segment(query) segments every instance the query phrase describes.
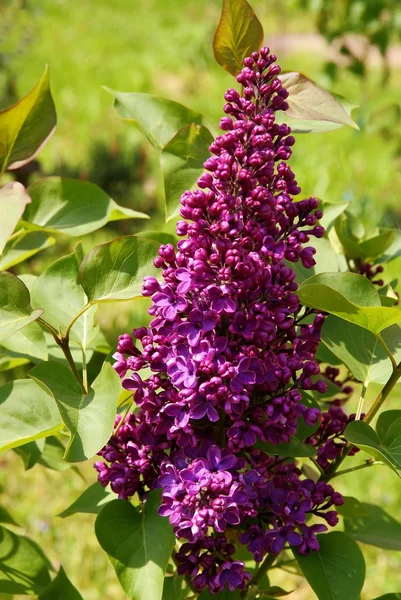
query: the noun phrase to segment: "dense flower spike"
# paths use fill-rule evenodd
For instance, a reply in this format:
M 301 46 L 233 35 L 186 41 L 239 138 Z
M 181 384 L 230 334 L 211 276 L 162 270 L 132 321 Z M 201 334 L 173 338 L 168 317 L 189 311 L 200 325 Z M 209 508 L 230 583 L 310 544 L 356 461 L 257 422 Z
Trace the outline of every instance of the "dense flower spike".
M 342 503 L 341 497 L 326 483 L 303 478 L 296 464 L 255 449 L 255 444 L 288 442 L 296 433 L 300 418 L 312 427 L 318 420 L 321 412 L 302 403 L 303 390 L 326 391 L 315 356 L 324 317 L 319 314 L 305 323 L 305 310 L 300 306 L 292 263 L 300 260 L 305 268 L 314 266 L 314 248 L 306 245 L 312 236 L 321 237 L 324 229 L 316 223 L 321 216 L 316 198 L 292 201 L 301 191 L 288 164 L 294 142 L 289 126 L 275 123 L 275 111 L 286 110 L 288 94 L 277 77 L 280 71 L 267 47 L 243 61 L 245 66 L 237 78 L 243 89 L 242 95 L 232 88 L 225 93 L 224 117 L 220 125 L 224 133 L 210 145 L 211 156 L 204 164 L 206 171 L 198 180 L 198 190 L 184 192 L 181 201 L 181 216 L 187 220 L 177 223 L 177 234 L 183 238 L 175 248 L 170 244 L 162 245 L 154 264 L 162 270 L 162 282 L 150 277 L 145 278 L 142 295 L 152 297 L 150 326 L 119 337 L 115 367 L 126 389 L 133 392 L 138 411 L 128 416 L 100 455 L 111 465 L 96 463 L 102 485 L 109 483 L 122 499 L 137 493 L 143 498 L 149 488 L 162 487 L 161 514 L 169 518 L 178 539 L 185 541 L 176 557 L 179 573 L 190 575 L 197 590 L 208 586 L 213 593 L 225 589 L 243 588 L 249 578 L 229 539 L 233 530 L 259 562 L 266 553 L 279 553 L 285 545 L 297 546 L 302 554 L 319 548 L 315 534 L 326 529 L 326 524 L 307 525 L 307 515 L 313 514 L 333 526 L 337 521 L 335 506 Z M 150 369 L 151 376 L 140 375 L 143 368 Z

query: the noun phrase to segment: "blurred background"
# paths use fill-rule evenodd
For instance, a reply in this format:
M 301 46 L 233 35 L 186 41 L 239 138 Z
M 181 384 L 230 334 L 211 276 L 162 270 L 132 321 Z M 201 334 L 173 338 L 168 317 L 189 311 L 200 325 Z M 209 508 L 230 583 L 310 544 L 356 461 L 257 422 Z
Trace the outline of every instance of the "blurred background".
M 25 185 L 45 175 L 61 175 L 94 181 L 122 205 L 148 213 L 152 218 L 145 226 L 150 230 L 173 231 L 174 224 L 165 225 L 163 189 L 157 154 L 138 131 L 114 115 L 111 97 L 101 86 L 117 90 L 147 92 L 168 97 L 206 114 L 217 125 L 222 112 L 224 90 L 236 83 L 214 60 L 211 43 L 221 12 L 221 0 L 81 0 L 77 3 L 66 0 L 0 0 L 0 109 L 11 105 L 32 88 L 48 63 L 58 118 L 56 133 L 38 158 L 15 174 Z M 352 112 L 360 131 L 344 128 L 330 133 L 299 135 L 291 165 L 306 196 L 312 194 L 330 202 L 351 201 L 367 228 L 380 224 L 396 227 L 401 221 L 401 0 L 250 0 L 265 29 L 265 42 L 278 56 L 282 69 L 299 71 L 360 107 Z M 89 465 L 68 476 L 37 466 L 24 474 L 22 459 L 10 451 L 0 456 L 1 503 L 8 507 L 27 533 L 47 551 L 54 564 L 61 563 L 86 600 L 110 600 L 124 597 L 113 571 L 95 540 L 92 515 L 76 515 L 63 522 L 58 516 L 96 477 Z M 381 505 L 397 518 L 401 501 L 401 483 L 390 470 L 369 470 L 335 479 L 338 490 Z M 365 546 L 368 570 L 363 599 L 369 599 L 386 592 L 400 590 L 401 553 L 381 551 Z M 147 321 L 146 301 L 105 305 L 99 316 L 109 344 L 113 345 L 117 335 Z M 73 248 L 77 241 L 59 235 L 56 244 L 17 268 L 16 272 L 40 274 L 47 265 Z M 137 232 L 144 222 L 131 220 L 114 223 L 83 239 L 85 250 L 121 235 Z M 299 578 L 278 571 L 273 582 L 293 590 L 299 583 Z M 308 600 L 312 593 L 307 587 L 287 597 L 291 600 Z M 23 365 L 20 374 L 8 371 L 0 374 L 0 381 L 25 375 Z M 401 259 L 392 263 L 393 272 L 401 272 Z M 392 407 L 400 407 L 395 393 Z

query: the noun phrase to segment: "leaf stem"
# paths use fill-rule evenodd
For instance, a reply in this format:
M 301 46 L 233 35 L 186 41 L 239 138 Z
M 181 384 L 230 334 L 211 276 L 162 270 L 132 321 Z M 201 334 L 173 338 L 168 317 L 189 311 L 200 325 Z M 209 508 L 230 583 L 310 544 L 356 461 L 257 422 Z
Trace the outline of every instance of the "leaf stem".
M 268 554 L 262 563 L 257 570 L 256 570 L 247 587 L 241 595 L 244 600 L 251 600 L 253 596 L 252 595 L 252 587 L 257 586 L 263 577 L 265 575 L 269 568 L 271 568 L 278 555 L 274 555 Z
M 385 342 L 380 334 L 378 334 L 377 337 L 378 340 L 381 345 L 392 362 L 393 368 L 395 371 L 397 368 L 397 364 L 395 359 L 392 353 Z
M 378 461 L 366 461 L 364 464 L 360 465 L 350 468 L 335 472 L 332 476 L 332 478 L 356 471 L 369 467 L 382 464 Z
M 355 420 L 360 420 L 363 408 L 363 406 L 367 389 L 367 386 L 363 383 L 360 397 L 356 414 Z
M 87 365 L 85 348 L 83 346 L 82 348 L 82 375 L 83 385 L 86 390 L 88 390 L 88 384 L 87 369 Z
M 69 324 L 68 324 L 63 337 L 69 341 L 69 337 L 71 329 L 75 322 L 92 306 L 91 303 L 88 303 L 75 315 Z

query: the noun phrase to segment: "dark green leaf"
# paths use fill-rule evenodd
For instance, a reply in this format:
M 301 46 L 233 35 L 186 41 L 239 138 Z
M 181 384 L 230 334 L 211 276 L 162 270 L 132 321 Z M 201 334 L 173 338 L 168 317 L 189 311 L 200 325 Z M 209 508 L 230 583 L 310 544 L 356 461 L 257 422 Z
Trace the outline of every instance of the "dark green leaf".
M 118 238 L 108 243 L 102 244 L 94 248 L 84 259 L 80 268 L 80 280 L 90 302 L 96 302 L 116 300 L 126 300 L 141 296 L 141 290 L 144 276 L 160 275 L 159 271 L 153 266 L 153 261 L 159 250 L 159 243 L 133 236 L 127 236 Z
M 295 120 L 295 131 L 311 132 L 328 131 L 331 129 L 336 129 L 340 126 L 347 125 L 355 129 L 359 128 L 338 98 L 302 74 L 297 72 L 287 72 L 278 76 L 289 93 L 287 101 L 289 106 L 285 113 L 285 118 L 289 117 Z M 297 123 L 298 120 L 306 121 L 306 123 Z M 293 130 L 293 125 L 291 122 L 291 127 Z
M 50 436 L 46 438 L 44 450 L 38 460 L 38 463 L 46 468 L 58 471 L 65 471 L 71 468 L 79 474 L 79 471 L 72 464 L 67 462 L 63 459 L 65 452 L 65 447 L 61 441 L 55 436 Z
M 0 592 L 14 594 L 39 594 L 50 582 L 50 576 L 48 570 L 48 564 L 46 559 L 33 542 L 27 538 L 15 534 L 4 527 L 0 527 Z
M 60 517 L 64 518 L 77 513 L 83 513 L 98 514 L 104 505 L 116 498 L 115 494 L 110 490 L 107 490 L 100 485 L 97 481 L 84 491 L 69 507 L 59 514 Z
M 344 504 L 340 506 L 336 507 L 337 512 L 344 517 L 352 519 L 362 516 L 366 516 L 367 512 L 363 505 L 360 501 L 353 497 L 349 496 L 343 496 Z
M 164 581 L 163 590 L 162 600 L 185 600 L 190 592 L 190 590 L 184 586 L 184 578 L 175 573 L 172 577 L 165 577 Z
M 50 91 L 48 70 L 46 66 L 44 74 L 35 86 L 27 95 L 14 105 L 0 112 L 0 177 L 6 168 L 13 169 L 19 168 L 32 160 L 45 144 L 53 133 L 56 125 L 56 112 Z
M 10 182 L 0 189 L 0 254 L 2 254 L 8 240 L 12 234 L 24 211 L 27 204 L 31 202 L 31 199 L 25 188 L 21 183 L 12 181 L 14 182 Z M 0 113 L 0 128 L 1 126 L 1 111 Z M 0 142 L 0 157 L 2 145 Z
M 25 470 L 28 470 L 35 466 L 40 458 L 44 448 L 45 444 L 45 437 L 40 439 L 36 440 L 15 448 L 14 450 L 22 459 L 24 464 Z
M 149 218 L 147 215 L 118 205 L 100 188 L 96 185 L 86 181 L 57 177 L 49 177 L 36 182 L 29 187 L 29 191 L 32 201 L 24 215 L 24 222 L 50 231 L 59 232 L 76 237 L 84 235 L 103 227 L 109 221 L 133 218 Z
M 19 525 L 14 519 L 10 513 L 2 506 L 0 504 L 0 523 L 2 523 L 12 525 L 19 527 Z
M 305 457 L 314 456 L 316 453 L 316 448 L 308 444 L 305 444 L 295 437 L 291 437 L 290 442 L 286 443 L 272 444 L 267 442 L 257 441 L 254 447 L 272 456 L 279 455 L 277 456 L 296 457 Z
M 178 130 L 185 126 L 190 124 L 207 125 L 206 119 L 203 115 L 184 106 L 174 101 L 153 95 L 142 93 L 126 93 L 104 88 L 115 97 L 114 108 L 118 115 L 123 118 L 132 121 L 138 129 L 142 131 L 152 145 L 160 150 L 165 146 Z
M 401 411 L 391 410 L 380 414 L 376 427 L 376 431 L 367 424 L 362 421 L 355 421 L 350 423 L 347 427 L 344 433 L 345 438 L 351 443 L 363 450 L 378 460 L 384 462 L 389 466 L 401 477 Z
M 55 238 L 50 236 L 47 232 L 37 231 L 30 231 L 22 230 L 5 245 L 3 253 L 0 258 L 0 270 L 7 270 L 16 265 L 28 259 L 37 253 L 51 246 L 55 243 Z
M 372 504 L 362 503 L 365 514 L 358 514 L 350 518 L 346 517 L 344 522 L 345 532 L 358 541 L 389 550 L 401 550 L 401 524 L 388 514 L 381 507 Z
M 205 589 L 198 598 L 198 600 L 240 600 L 240 592 L 237 590 L 233 592 L 226 590 L 217 594 L 213 594 L 207 589 Z
M 320 422 L 320 417 L 316 423 L 312 426 L 307 425 L 303 417 L 300 417 L 298 421 L 298 426 L 297 430 L 296 437 L 301 442 L 314 433 L 319 428 Z M 314 397 L 306 392 L 304 392 L 302 398 L 301 403 L 310 408 L 319 408 L 318 404 Z
M 209 147 L 213 140 L 213 137 L 207 128 L 201 125 L 191 124 L 180 129 L 172 139 L 163 148 L 161 154 L 161 166 L 164 182 L 166 209 L 166 222 L 179 215 L 179 202 L 182 194 L 193 186 L 198 178 L 202 173 L 204 169 L 203 164 L 210 155 Z
M 30 304 L 30 297 L 29 292 L 25 284 L 14 275 L 7 272 L 0 272 L 0 341 L 3 341 L 42 315 L 43 310 L 39 309 L 33 311 Z
M 161 497 L 159 490 L 150 493 L 145 504 L 142 513 L 127 501 L 115 500 L 107 504 L 102 510 L 96 519 L 95 530 L 99 543 L 107 554 L 115 570 L 120 583 L 130 600 L 161 600 L 163 592 L 163 582 L 166 569 L 175 541 L 175 537 L 168 519 L 161 517 L 158 513 Z
M 376 598 L 373 600 L 401 600 L 401 593 L 390 593 Z
M 294 549 L 294 555 L 303 573 L 319 600 L 358 600 L 362 589 L 365 577 L 365 564 L 363 556 L 356 542 L 343 532 L 331 532 L 326 534 L 321 534 L 317 536 L 320 546 L 320 550 L 303 556 Z
M 60 430 L 62 424 L 59 412 L 53 400 L 32 381 L 28 380 L 16 380 L 0 387 L 0 409 L 1 413 L 0 430 L 0 450 L 17 447 L 38 439 L 51 435 Z
M 160 244 L 171 244 L 175 245 L 177 243 L 178 239 L 176 236 L 169 233 L 158 231 L 149 231 L 145 230 L 134 234 L 138 237 L 158 242 Z
M 39 596 L 38 600 L 83 600 L 81 595 L 68 578 L 63 568 L 61 566 L 55 579 L 51 583 Z
M 216 60 L 226 71 L 235 76 L 240 72 L 243 67 L 243 61 L 245 57 L 250 56 L 252 52 L 258 51 L 263 41 L 263 28 L 249 3 L 245 0 L 223 0 L 223 7 L 220 21 L 215 34 L 213 42 L 213 49 Z
M 65 459 L 70 462 L 81 462 L 95 455 L 109 439 L 113 428 L 117 402 L 120 391 L 120 379 L 110 364 L 105 363 L 99 375 L 93 383 L 86 396 L 69 369 L 60 363 L 50 361 L 38 365 L 29 372 L 29 376 L 33 379 L 55 399 L 63 420 L 71 434 L 66 450 Z

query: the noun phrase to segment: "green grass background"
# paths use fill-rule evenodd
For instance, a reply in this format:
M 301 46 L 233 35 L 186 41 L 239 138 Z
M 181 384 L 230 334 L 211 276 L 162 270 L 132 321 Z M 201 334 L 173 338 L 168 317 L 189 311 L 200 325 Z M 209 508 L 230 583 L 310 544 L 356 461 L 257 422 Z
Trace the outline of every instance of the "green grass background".
M 220 13 L 220 0 L 79 0 L 29 0 L 0 4 L 0 106 L 4 107 L 28 91 L 42 74 L 46 62 L 50 67 L 52 89 L 58 113 L 58 127 L 55 135 L 40 156 L 42 174 L 64 174 L 90 179 L 108 188 L 118 202 L 153 215 L 146 227 L 169 229 L 163 222 L 163 193 L 157 156 L 137 131 L 122 121 L 113 113 L 111 96 L 102 89 L 103 85 L 117 90 L 149 92 L 169 97 L 205 113 L 217 124 L 222 112 L 224 90 L 236 82 L 214 62 L 211 44 Z M 352 199 L 369 226 L 376 226 L 382 218 L 393 226 L 399 221 L 401 189 L 400 160 L 400 124 L 396 108 L 401 96 L 401 75 L 399 67 L 393 68 L 388 86 L 382 87 L 379 69 L 373 66 L 364 81 L 344 70 L 336 82 L 329 81 L 323 69 L 324 55 L 313 51 L 301 39 L 296 51 L 283 51 L 278 60 L 284 69 L 302 71 L 323 85 L 329 86 L 361 107 L 354 113 L 361 131 L 346 128 L 330 133 L 298 136 L 292 164 L 304 192 L 332 201 Z M 21 459 L 10 451 L 0 455 L 0 480 L 1 502 L 11 510 L 25 532 L 42 546 L 56 565 L 61 563 L 86 600 L 123 600 L 124 595 L 112 570 L 94 538 L 92 515 L 77 515 L 62 521 L 58 516 L 96 477 L 90 464 L 81 468 L 84 479 L 73 473 L 56 473 L 37 466 L 24 474 Z M 401 484 L 396 475 L 384 468 L 378 467 L 335 479 L 339 491 L 380 505 L 397 518 L 401 504 Z M 252 4 L 264 26 L 266 44 L 274 36 L 314 33 L 314 15 L 299 8 L 295 0 L 253 0 Z M 401 590 L 401 554 L 365 546 L 367 577 L 362 599 L 368 600 L 386 592 Z M 111 344 L 117 335 L 146 319 L 146 302 L 113 305 L 101 311 L 100 319 Z M 60 237 L 56 245 L 37 256 L 18 271 L 39 274 L 47 264 L 74 246 L 70 239 Z M 121 233 L 134 233 L 141 223 L 127 220 L 118 227 L 108 227 L 83 239 L 86 250 Z M 275 570 L 273 580 L 290 590 L 299 584 L 299 579 Z M 291 600 L 312 598 L 310 590 L 302 589 L 287 597 Z M 391 407 L 398 408 L 400 395 L 397 390 L 392 396 Z M 360 464 L 360 455 L 349 460 L 349 464 Z

